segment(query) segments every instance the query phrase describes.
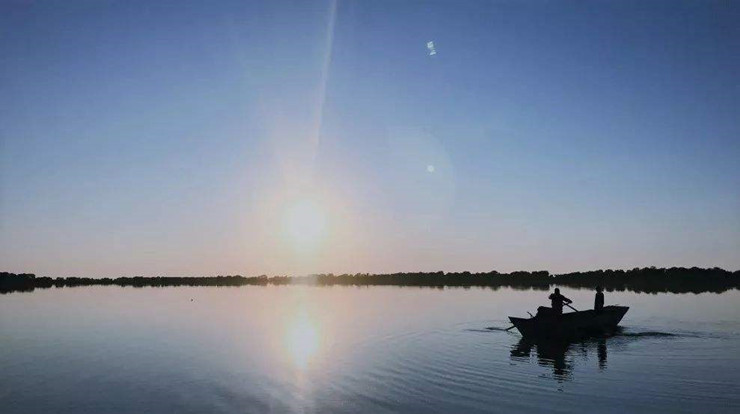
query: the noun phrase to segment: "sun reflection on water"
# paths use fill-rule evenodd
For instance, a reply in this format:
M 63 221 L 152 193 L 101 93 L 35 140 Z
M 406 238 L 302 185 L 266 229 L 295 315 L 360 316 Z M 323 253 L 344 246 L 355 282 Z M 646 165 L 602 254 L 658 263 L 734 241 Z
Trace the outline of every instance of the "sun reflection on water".
M 300 369 L 305 369 L 312 360 L 319 348 L 320 344 L 320 337 L 318 328 L 306 312 L 300 312 L 288 325 L 285 340 L 286 351 L 296 367 Z

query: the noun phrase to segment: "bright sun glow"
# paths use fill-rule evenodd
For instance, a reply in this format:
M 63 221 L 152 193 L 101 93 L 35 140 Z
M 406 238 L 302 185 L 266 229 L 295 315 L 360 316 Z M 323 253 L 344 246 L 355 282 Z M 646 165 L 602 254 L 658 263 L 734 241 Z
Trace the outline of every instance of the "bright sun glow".
M 286 338 L 286 348 L 288 353 L 296 367 L 304 370 L 318 349 L 320 340 L 318 330 L 316 326 L 305 313 L 300 313 L 292 322 L 288 327 Z
M 311 200 L 302 200 L 293 204 L 286 210 L 284 218 L 284 223 L 287 236 L 290 242 L 297 248 L 303 250 L 315 248 L 319 245 L 325 236 L 326 218 L 324 212 L 318 204 Z

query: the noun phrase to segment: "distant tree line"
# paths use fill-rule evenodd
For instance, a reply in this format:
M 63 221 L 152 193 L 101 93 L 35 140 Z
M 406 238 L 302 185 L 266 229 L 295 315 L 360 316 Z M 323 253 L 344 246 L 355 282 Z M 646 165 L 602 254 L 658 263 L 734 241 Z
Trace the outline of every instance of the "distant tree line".
M 495 271 L 478 273 L 464 272 L 428 272 L 381 274 L 371 274 L 365 273 L 336 275 L 328 274 L 295 277 L 285 276 L 269 276 L 246 277 L 240 275 L 208 277 L 128 277 L 106 278 L 64 277 L 38 277 L 34 274 L 0 272 L 0 293 L 31 291 L 38 288 L 92 286 L 151 287 L 184 286 L 205 286 L 282 285 L 296 284 L 324 286 L 341 285 L 364 286 L 379 286 L 383 285 L 429 287 L 486 287 L 496 289 L 502 287 L 545 290 L 554 285 L 590 289 L 600 285 L 608 291 L 629 291 L 649 293 L 695 293 L 712 292 L 717 293 L 740 288 L 740 270 L 732 272 L 719 268 L 660 268 L 650 267 L 627 270 L 601 270 L 553 275 L 546 271 L 500 273 Z

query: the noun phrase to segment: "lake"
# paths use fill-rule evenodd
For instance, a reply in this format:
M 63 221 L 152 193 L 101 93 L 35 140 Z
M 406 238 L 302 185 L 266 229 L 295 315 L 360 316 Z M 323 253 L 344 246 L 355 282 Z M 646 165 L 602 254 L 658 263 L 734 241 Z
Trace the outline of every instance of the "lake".
M 719 294 L 639 294 L 627 292 L 606 292 L 606 303 L 631 306 L 616 337 L 573 344 L 564 350 L 524 346 L 517 333 L 486 329 L 508 327 L 507 315 L 525 316 L 547 302 L 548 292 L 537 290 L 375 287 L 246 286 L 229 288 L 207 287 L 146 288 L 93 287 L 49 289 L 0 295 L 0 412 L 9 413 L 283 413 L 618 412 L 740 412 L 740 291 L 734 290 Z M 562 289 L 578 309 L 593 305 L 593 291 Z

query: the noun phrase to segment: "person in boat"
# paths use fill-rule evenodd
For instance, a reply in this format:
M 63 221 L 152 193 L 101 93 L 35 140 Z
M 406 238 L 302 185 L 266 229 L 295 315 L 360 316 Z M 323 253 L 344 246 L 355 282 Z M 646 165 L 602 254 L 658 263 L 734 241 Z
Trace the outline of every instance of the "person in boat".
M 595 299 L 594 306 L 594 310 L 598 313 L 602 311 L 604 306 L 604 297 L 603 290 L 601 286 L 597 286 L 596 289 Z
M 554 292 L 548 297 L 551 301 L 551 306 L 553 310 L 557 315 L 561 315 L 562 313 L 564 303 L 569 305 L 573 301 L 569 299 L 561 294 L 559 288 L 555 288 Z

